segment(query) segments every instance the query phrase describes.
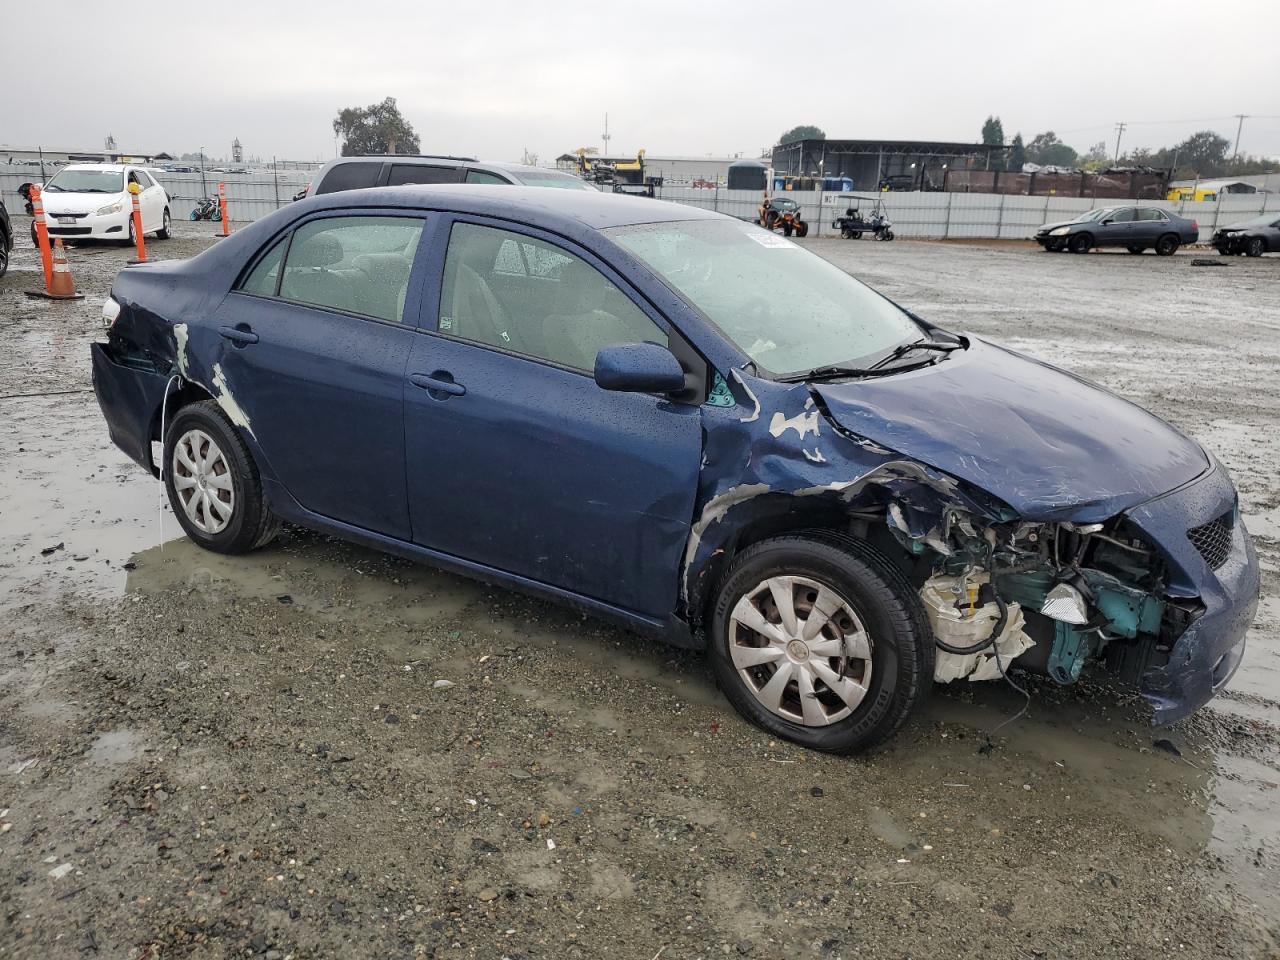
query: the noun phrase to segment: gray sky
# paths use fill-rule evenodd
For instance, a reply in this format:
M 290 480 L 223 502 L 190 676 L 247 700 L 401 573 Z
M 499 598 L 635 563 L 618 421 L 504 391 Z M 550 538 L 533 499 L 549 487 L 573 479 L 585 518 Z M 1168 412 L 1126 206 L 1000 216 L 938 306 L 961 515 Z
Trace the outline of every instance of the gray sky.
M 1225 7 L 1174 0 L 1083 5 L 1007 3 L 806 4 L 651 0 L 602 4 L 549 2 L 312 2 L 288 5 L 289 15 L 269 3 L 219 2 L 136 6 L 129 20 L 119 4 L 64 0 L 33 20 L 39 42 L 22 29 L 5 29 L 0 42 L 7 87 L 0 111 L 0 142 L 10 146 L 97 147 L 109 132 L 125 150 L 226 153 L 237 136 L 251 155 L 311 160 L 334 155 L 331 122 L 339 107 L 368 104 L 392 94 L 420 136 L 423 152 L 464 153 L 495 159 L 518 159 L 524 147 L 546 159 L 580 146 L 599 146 L 605 112 L 609 114 L 612 153 L 753 155 L 796 123 L 816 123 L 832 137 L 976 140 L 989 112 L 1001 116 L 1007 137 L 1052 129 L 1081 152 L 1102 139 L 1114 150 L 1116 121 L 1129 121 L 1122 146 L 1163 146 L 1207 127 L 1234 139 L 1237 113 L 1246 113 L 1242 151 L 1280 156 L 1280 2 L 1237 2 Z M 137 58 L 126 53 L 130 36 L 137 41 Z M 81 61 L 52 51 L 83 51 Z

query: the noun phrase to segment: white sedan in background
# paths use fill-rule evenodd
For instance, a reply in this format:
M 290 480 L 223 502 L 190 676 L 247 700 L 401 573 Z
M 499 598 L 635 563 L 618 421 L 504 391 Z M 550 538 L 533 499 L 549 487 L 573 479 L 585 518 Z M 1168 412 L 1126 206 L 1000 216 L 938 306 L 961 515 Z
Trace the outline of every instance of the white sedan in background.
M 132 217 L 132 199 L 128 188 L 131 183 L 138 183 L 143 234 L 154 232 L 159 239 L 167 239 L 171 234 L 171 219 L 168 194 L 147 170 L 137 166 L 113 164 L 76 164 L 65 166 L 42 187 L 43 209 L 50 239 L 106 239 L 136 242 Z M 35 242 L 35 226 L 33 221 L 32 237 Z

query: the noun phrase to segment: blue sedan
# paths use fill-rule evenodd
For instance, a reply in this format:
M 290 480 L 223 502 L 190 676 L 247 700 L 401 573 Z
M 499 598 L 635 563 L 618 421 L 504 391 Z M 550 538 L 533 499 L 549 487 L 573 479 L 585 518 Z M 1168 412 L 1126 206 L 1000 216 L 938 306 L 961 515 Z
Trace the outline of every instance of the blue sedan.
M 639 198 L 515 187 L 391 187 L 314 197 L 278 211 L 189 261 L 134 265 L 118 275 L 106 306 L 107 340 L 92 347 L 95 390 L 115 444 L 161 479 L 186 534 L 209 550 L 238 554 L 267 544 L 286 521 L 562 602 L 682 646 L 706 649 L 727 699 L 769 733 L 821 750 L 854 751 L 889 739 L 938 680 L 1001 680 L 1012 665 L 1070 684 L 1095 665 L 1136 683 L 1162 723 L 1184 717 L 1220 690 L 1240 663 L 1259 588 L 1258 564 L 1227 472 L 1197 444 L 1138 406 L 1026 355 L 930 324 L 783 237 L 714 213 Z

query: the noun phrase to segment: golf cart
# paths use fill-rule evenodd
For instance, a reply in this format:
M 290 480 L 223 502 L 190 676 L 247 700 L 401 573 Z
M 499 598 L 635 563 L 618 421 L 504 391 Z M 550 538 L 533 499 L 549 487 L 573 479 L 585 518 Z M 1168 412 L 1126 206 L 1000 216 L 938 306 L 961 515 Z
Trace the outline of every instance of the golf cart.
M 844 215 L 835 218 L 832 225 L 844 239 L 860 239 L 864 233 L 872 235 L 874 239 L 887 241 L 894 240 L 892 225 L 885 212 L 883 202 L 877 197 L 868 197 L 850 194 L 851 205 L 847 207 Z M 857 204 L 860 199 L 870 205 L 869 212 L 864 214 Z

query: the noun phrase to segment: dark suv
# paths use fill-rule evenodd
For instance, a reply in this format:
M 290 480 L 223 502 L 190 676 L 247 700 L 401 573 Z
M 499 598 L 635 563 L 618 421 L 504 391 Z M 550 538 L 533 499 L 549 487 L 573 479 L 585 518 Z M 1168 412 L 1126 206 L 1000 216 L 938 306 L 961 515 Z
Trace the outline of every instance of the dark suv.
M 473 158 L 445 156 L 395 156 L 340 157 L 330 161 L 318 172 L 309 189 L 310 194 L 316 195 L 369 187 L 414 184 L 449 184 L 453 183 L 506 184 L 588 190 L 597 189 L 578 177 L 558 171 L 511 163 L 478 161 Z
M 4 202 L 0 198 L 0 277 L 4 276 L 7 271 L 10 253 L 13 243 L 12 226 Z

